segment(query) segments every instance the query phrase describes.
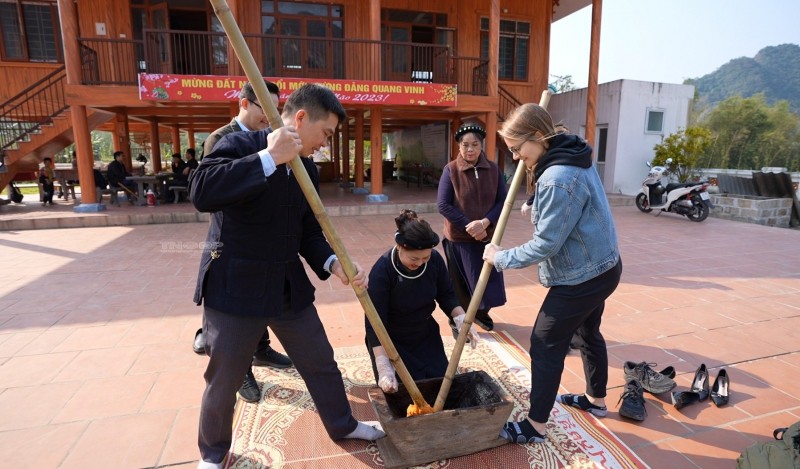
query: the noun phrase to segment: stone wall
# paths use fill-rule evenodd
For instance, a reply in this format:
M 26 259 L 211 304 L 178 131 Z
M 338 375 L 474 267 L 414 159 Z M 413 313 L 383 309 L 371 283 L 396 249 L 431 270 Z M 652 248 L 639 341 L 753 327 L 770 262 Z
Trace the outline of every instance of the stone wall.
M 791 198 L 773 198 L 737 195 L 711 195 L 711 201 L 714 207 L 710 214 L 712 217 L 741 221 L 749 223 L 786 228 L 790 226 L 791 211 L 793 202 Z

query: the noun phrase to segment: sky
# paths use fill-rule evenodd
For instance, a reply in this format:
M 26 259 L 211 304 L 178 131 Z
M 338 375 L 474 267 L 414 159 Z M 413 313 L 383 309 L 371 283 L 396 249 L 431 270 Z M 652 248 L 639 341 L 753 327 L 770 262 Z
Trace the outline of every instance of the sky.
M 800 44 L 800 0 L 603 0 L 599 68 L 599 83 L 625 79 L 681 84 L 686 78 L 697 78 L 712 72 L 734 58 L 755 56 L 763 47 L 789 43 Z M 577 88 L 587 87 L 588 75 L 592 7 L 590 6 L 552 24 L 551 34 L 550 75 L 570 75 Z

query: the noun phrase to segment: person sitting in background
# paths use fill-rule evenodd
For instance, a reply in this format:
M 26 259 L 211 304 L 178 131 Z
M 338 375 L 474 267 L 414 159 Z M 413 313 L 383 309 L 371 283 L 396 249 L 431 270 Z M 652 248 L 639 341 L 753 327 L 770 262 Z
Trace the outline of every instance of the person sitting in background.
M 135 198 L 137 189 L 136 183 L 125 178 L 131 176 L 123 162 L 124 155 L 122 151 L 117 151 L 113 153 L 114 159 L 107 167 L 107 180 L 110 188 L 113 189 L 121 188 L 125 189 L 129 196 Z M 133 199 L 129 198 L 132 203 Z
M 173 153 L 172 158 L 171 168 L 173 175 L 173 179 L 167 182 L 167 190 L 165 196 L 166 202 L 174 202 L 173 197 L 180 197 L 177 193 L 171 190 L 172 187 L 188 187 L 188 178 L 189 168 L 186 163 L 182 159 L 180 153 Z
M 184 170 L 185 175 L 188 177 L 190 171 L 195 169 L 200 165 L 196 158 L 196 151 L 194 148 L 190 148 L 185 151 L 187 169 Z
M 437 303 L 442 311 L 460 328 L 465 318 L 465 312 L 455 295 L 444 259 L 434 248 L 439 242 L 439 238 L 427 221 L 419 219 L 413 210 L 404 210 L 395 220 L 398 230 L 395 234 L 395 245 L 380 257 L 370 271 L 368 292 L 377 312 L 402 360 L 414 380 L 444 377 L 448 364 L 437 321 L 432 316 Z M 372 362 L 373 372 L 379 387 L 386 393 L 398 391 L 398 383 L 394 367 L 368 320 L 365 324 L 366 330 L 366 345 Z M 474 349 L 478 340 L 477 332 L 471 326 L 469 342 Z
M 54 188 L 55 174 L 51 158 L 47 157 L 43 159 L 43 166 L 39 172 L 39 182 L 42 186 L 43 195 L 42 204 L 45 207 L 49 202 L 50 206 L 54 205 L 53 199 L 54 195 Z

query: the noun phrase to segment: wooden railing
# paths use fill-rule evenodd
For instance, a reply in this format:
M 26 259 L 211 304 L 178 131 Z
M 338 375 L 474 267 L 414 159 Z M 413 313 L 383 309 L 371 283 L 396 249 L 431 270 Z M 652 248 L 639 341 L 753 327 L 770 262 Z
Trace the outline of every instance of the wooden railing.
M 344 79 L 457 84 L 459 93 L 487 95 L 488 63 L 478 58 L 452 56 L 448 48 L 441 45 L 352 39 L 263 35 L 246 35 L 245 39 L 264 76 L 318 79 Z M 128 85 L 137 83 L 136 75 L 141 72 L 168 74 L 205 75 L 229 75 L 228 38 L 224 33 L 168 30 L 145 30 L 143 41 L 120 39 L 80 39 L 83 76 L 82 84 L 113 84 Z M 373 69 L 374 60 L 380 60 L 380 67 Z
M 93 85 L 113 84 L 118 85 L 138 85 L 138 73 L 144 72 L 144 41 L 138 40 L 98 38 L 79 38 L 81 60 L 82 84 Z
M 31 134 L 39 132 L 42 126 L 51 124 L 54 117 L 63 112 L 67 107 L 64 94 L 64 86 L 66 77 L 65 67 L 61 66 L 27 88 L 0 105 L 0 150 L 14 149 L 19 142 L 27 140 Z
M 498 91 L 499 105 L 497 114 L 500 122 L 504 121 L 510 112 L 522 104 L 519 100 L 518 100 L 505 88 L 501 85 L 498 85 Z
M 488 60 L 472 57 L 459 57 L 455 56 L 451 58 L 452 65 L 453 81 L 458 84 L 458 93 L 465 94 L 484 96 L 488 95 Z

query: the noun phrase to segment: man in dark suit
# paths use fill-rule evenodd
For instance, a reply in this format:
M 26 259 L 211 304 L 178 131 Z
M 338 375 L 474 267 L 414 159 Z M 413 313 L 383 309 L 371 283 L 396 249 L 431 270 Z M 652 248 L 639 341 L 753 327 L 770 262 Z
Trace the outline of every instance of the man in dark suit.
M 319 85 L 309 84 L 294 91 L 286 103 L 281 117 L 285 126 L 274 131 L 238 132 L 225 136 L 203 160 L 192 176 L 191 200 L 199 211 L 212 213 L 205 249 L 202 254 L 195 296 L 197 304 L 204 302 L 204 328 L 209 361 L 205 374 L 206 386 L 200 409 L 199 444 L 201 459 L 198 468 L 221 468 L 230 446 L 235 399 L 233 395 L 250 365 L 253 351 L 267 325 L 280 340 L 305 383 L 327 432 L 332 439 L 353 438 L 372 440 L 385 436 L 382 431 L 353 417 L 333 351 L 313 303 L 314 289 L 300 259 L 301 255 L 321 280 L 333 274 L 346 284 L 349 280 L 327 241 L 288 164 L 297 155 L 309 155 L 329 142 L 340 122 L 346 118 L 345 111 L 333 92 Z M 357 273 L 352 280 L 357 287 L 368 288 L 368 279 L 363 269 L 356 264 Z M 318 176 L 310 159 L 301 158 L 313 184 L 318 187 Z
M 263 130 L 268 128 L 269 124 L 266 116 L 258 104 L 252 85 L 248 82 L 243 87 L 239 95 L 239 113 L 230 123 L 216 130 L 208 136 L 204 144 L 204 155 L 210 154 L 219 140 L 223 137 L 234 132 Z M 262 337 L 253 355 L 252 365 L 257 366 L 270 366 L 278 368 L 287 368 L 293 366 L 290 358 L 273 349 L 270 344 L 269 332 L 265 329 Z M 260 391 L 254 375 L 250 369 L 246 373 L 238 394 L 246 402 L 258 402 L 260 398 Z M 193 348 L 196 353 L 205 355 L 205 338 L 201 327 L 196 333 Z M 276 108 L 278 107 L 280 89 L 273 83 L 265 80 L 270 95 Z

